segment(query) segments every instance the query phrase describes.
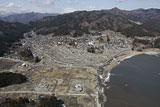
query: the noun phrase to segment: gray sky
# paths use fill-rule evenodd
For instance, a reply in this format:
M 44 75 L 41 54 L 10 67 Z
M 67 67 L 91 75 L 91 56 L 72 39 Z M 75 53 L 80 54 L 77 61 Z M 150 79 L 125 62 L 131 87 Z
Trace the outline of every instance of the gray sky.
M 41 12 L 58 13 L 65 13 L 82 10 L 97 10 L 106 9 L 110 9 L 114 7 L 118 7 L 118 8 L 126 10 L 130 10 L 140 8 L 146 8 L 144 9 L 151 8 L 160 8 L 160 0 L 0 0 L 0 11 L 13 12 L 19 13 L 24 12 Z

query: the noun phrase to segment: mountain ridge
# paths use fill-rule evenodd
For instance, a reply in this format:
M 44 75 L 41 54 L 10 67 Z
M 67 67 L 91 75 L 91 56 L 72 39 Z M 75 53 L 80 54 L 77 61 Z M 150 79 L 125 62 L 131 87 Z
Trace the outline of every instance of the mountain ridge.
M 37 34 L 42 34 L 44 35 L 52 33 L 54 37 L 55 36 L 72 35 L 70 36 L 77 37 L 85 35 L 83 34 L 87 34 L 96 35 L 98 31 L 99 32 L 107 30 L 111 30 L 116 32 L 120 32 L 126 36 L 128 37 L 143 36 L 160 36 L 160 9 L 148 9 L 150 10 L 141 9 L 128 11 L 124 10 L 121 10 L 117 8 L 114 8 L 109 10 L 93 11 L 78 11 L 70 13 L 57 15 L 58 16 L 48 16 L 41 19 L 24 24 L 20 23 L 12 23 L 1 21 L 0 22 L 0 41 L 1 47 L 0 54 L 2 55 L 6 50 L 9 47 L 16 41 L 17 41 L 21 38 L 23 38 L 23 34 L 30 31 L 30 30 L 34 30 Z
M 37 33 L 47 34 L 50 33 L 55 33 L 55 35 L 72 35 L 71 32 L 82 33 L 91 33 L 87 31 L 95 30 L 99 31 L 106 30 L 112 30 L 120 32 L 127 36 L 159 36 L 160 25 L 159 23 L 157 24 L 155 22 L 155 20 L 158 21 L 160 20 L 160 16 L 159 9 L 155 10 L 153 9 L 143 10 L 145 11 L 139 10 L 130 10 L 132 11 L 121 10 L 117 8 L 114 8 L 109 10 L 91 11 L 78 11 L 66 14 L 60 15 L 53 17 L 46 17 L 37 21 L 34 21 L 30 22 L 31 26 L 32 26 L 36 29 Z M 136 21 L 140 23 L 142 22 L 142 26 L 137 24 L 133 22 Z M 156 26 L 154 24 L 151 28 L 148 23 L 152 24 L 152 22 L 156 24 Z M 159 28 L 157 28 L 158 25 Z
M 43 13 L 33 12 L 30 12 L 26 13 L 16 13 L 12 14 L 2 17 L 0 17 L 0 21 L 1 20 L 8 22 L 16 22 L 25 23 L 36 20 L 40 19 L 47 16 L 55 16 L 60 14 L 56 13 Z

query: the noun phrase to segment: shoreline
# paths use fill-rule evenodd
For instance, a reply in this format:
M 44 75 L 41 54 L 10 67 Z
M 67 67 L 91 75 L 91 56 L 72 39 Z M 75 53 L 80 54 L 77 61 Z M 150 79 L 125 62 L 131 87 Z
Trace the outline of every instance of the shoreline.
M 123 61 L 127 59 L 131 58 L 135 56 L 144 54 L 147 55 L 159 55 L 160 53 L 160 49 L 145 49 L 147 50 L 143 50 L 142 52 L 133 51 L 129 51 L 123 55 L 118 56 L 115 60 L 113 56 L 113 58 L 111 62 L 107 66 L 103 66 L 103 74 L 101 75 L 99 75 L 99 80 L 100 78 L 99 82 L 101 89 L 101 98 L 103 95 L 104 100 L 103 98 L 103 103 L 102 107 L 104 107 L 104 103 L 107 101 L 107 97 L 104 93 L 104 91 L 107 86 L 107 82 L 110 82 L 110 78 L 112 74 L 110 73 L 112 69 L 118 65 Z
M 156 55 L 160 54 L 160 49 L 148 49 L 141 52 L 135 51 L 129 51 L 123 55 L 116 58 L 116 60 L 113 60 L 111 62 L 108 66 L 105 67 L 106 70 L 109 71 L 114 68 L 114 67 L 118 65 L 123 61 L 127 59 L 131 58 L 135 56 L 144 54 L 149 55 Z M 115 61 L 118 63 L 116 65 L 114 62 Z
M 144 54 L 147 55 L 156 55 L 160 54 L 160 50 L 159 49 L 157 50 L 158 49 L 154 50 L 146 49 L 148 50 L 145 50 L 141 52 L 133 51 L 130 53 L 123 56 L 118 57 L 117 60 L 117 64 L 113 64 L 115 63 L 113 62 L 114 60 L 111 62 L 111 64 L 106 67 L 106 69 L 108 72 L 107 73 L 107 77 L 105 78 L 107 83 L 108 81 L 109 83 L 109 80 L 111 75 L 110 71 L 115 67 L 121 63 L 123 61 L 127 59 L 131 58 L 135 56 Z

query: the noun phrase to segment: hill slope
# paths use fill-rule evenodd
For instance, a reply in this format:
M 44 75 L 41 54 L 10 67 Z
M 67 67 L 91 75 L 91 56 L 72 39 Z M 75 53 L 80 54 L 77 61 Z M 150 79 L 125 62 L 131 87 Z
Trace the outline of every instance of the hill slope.
M 18 22 L 25 23 L 30 21 L 34 21 L 35 20 L 40 19 L 47 16 L 55 16 L 59 14 L 55 13 L 37 13 L 33 12 L 31 13 L 17 14 L 12 14 L 8 16 L 4 17 L 1 17 L 0 19 L 7 22 Z
M 74 37 L 78 37 L 83 35 L 86 34 L 93 34 L 93 35 L 99 32 L 106 30 L 112 30 L 117 32 L 121 32 L 128 37 L 141 36 L 160 36 L 160 10 L 158 9 L 150 9 L 146 10 L 142 9 L 133 10 L 131 11 L 121 10 L 117 8 L 114 8 L 109 10 L 93 11 L 80 11 L 61 15 L 44 17 L 43 19 L 35 20 L 37 21 L 32 21 L 28 24 L 14 23 L 10 23 L 2 21 L 0 21 L 0 55 L 2 55 L 11 44 L 16 41 L 23 37 L 23 33 L 27 32 L 31 29 L 33 29 L 39 34 L 46 34 L 53 33 L 55 37 L 56 36 L 66 35 L 70 35 Z
M 5 52 L 7 51 L 8 47 L 10 47 L 12 44 L 13 43 L 23 37 L 23 33 L 27 32 L 28 30 L 29 32 L 29 26 L 24 24 L 18 23 L 11 23 L 5 22 L 0 20 L 0 56 Z
M 121 10 L 117 8 L 114 8 L 110 10 L 92 11 L 88 11 L 90 12 L 84 11 L 74 12 L 72 13 L 60 15 L 53 17 L 46 17 L 41 20 L 35 21 L 30 23 L 32 27 L 36 29 L 37 33 L 44 34 L 53 33 L 56 35 L 68 35 L 79 36 L 84 34 L 85 33 L 91 33 L 91 31 L 99 31 L 108 30 L 108 29 L 120 32 L 127 36 L 159 36 L 160 32 L 160 23 L 155 23 L 160 20 L 160 13 L 158 9 L 141 10 L 141 9 L 130 11 Z M 141 23 L 143 24 L 138 24 Z

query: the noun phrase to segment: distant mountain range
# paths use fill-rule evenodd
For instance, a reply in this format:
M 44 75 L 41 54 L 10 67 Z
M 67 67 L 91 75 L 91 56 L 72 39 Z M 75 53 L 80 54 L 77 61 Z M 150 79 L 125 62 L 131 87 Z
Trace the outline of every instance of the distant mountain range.
M 0 21 L 0 55 L 4 55 L 2 54 L 7 51 L 7 47 L 11 46 L 12 44 L 13 43 L 23 37 L 23 33 L 30 31 L 31 29 L 36 31 L 37 34 L 47 34 L 51 33 L 55 36 L 68 35 L 70 35 L 74 37 L 78 37 L 83 35 L 86 34 L 91 34 L 95 35 L 98 31 L 99 32 L 106 30 L 112 30 L 118 32 L 120 32 L 128 37 L 143 36 L 160 36 L 160 9 L 138 9 L 129 11 L 123 10 L 121 10 L 117 8 L 114 8 L 109 10 L 93 11 L 79 11 L 71 13 L 63 14 L 60 15 L 56 14 L 50 14 L 44 13 L 46 14 L 36 13 L 14 14 L 2 18 L 2 20 L 4 20 L 8 22 Z M 17 23 L 19 22 L 23 22 L 23 24 L 21 23 Z M 10 23 L 13 22 L 15 23 Z M 30 23 L 25 23 L 28 22 Z
M 59 14 L 57 13 L 37 13 L 33 12 L 29 13 L 24 13 L 20 14 L 14 13 L 6 13 L 1 11 L 0 14 L 0 20 L 2 20 L 8 22 L 16 22 L 25 23 L 31 21 L 32 21 L 43 18 L 47 16 L 55 16 Z
M 79 11 L 71 13 L 60 15 L 53 17 L 46 17 L 37 21 L 33 21 L 29 23 L 31 26 L 36 29 L 37 33 L 44 34 L 53 33 L 56 35 L 68 35 L 79 36 L 84 34 L 85 33 L 91 33 L 91 31 L 101 31 L 110 29 L 111 30 L 119 32 L 129 37 L 140 36 L 160 36 L 160 10 L 158 9 L 146 9 L 148 10 L 143 9 L 131 10 L 132 11 L 121 10 L 117 8 L 114 8 L 109 10 L 93 11 Z
M 0 17 L 5 17 L 9 15 L 10 15 L 15 13 L 10 12 L 0 11 Z

